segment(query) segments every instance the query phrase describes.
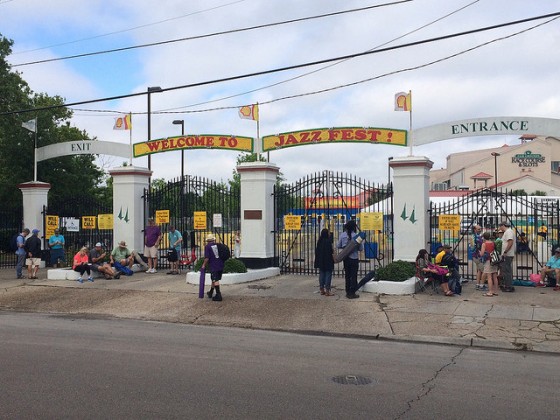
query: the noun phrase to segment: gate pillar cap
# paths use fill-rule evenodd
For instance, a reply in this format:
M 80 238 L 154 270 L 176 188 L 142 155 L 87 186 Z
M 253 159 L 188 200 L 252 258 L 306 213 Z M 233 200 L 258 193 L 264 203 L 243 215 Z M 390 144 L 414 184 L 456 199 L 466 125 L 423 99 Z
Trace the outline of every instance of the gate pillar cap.
M 115 176 L 133 175 L 137 175 L 149 177 L 152 175 L 153 171 L 143 167 L 131 166 L 124 166 L 122 167 L 117 167 L 109 170 L 109 174 L 114 177 Z
M 409 156 L 405 157 L 395 157 L 389 161 L 389 166 L 392 168 L 396 167 L 400 167 L 421 166 L 426 167 L 431 169 L 433 166 L 433 162 L 428 157 L 422 156 Z
M 260 161 L 256 162 L 246 162 L 242 163 L 236 167 L 237 171 L 239 172 L 262 171 L 270 171 L 278 173 L 279 171 L 279 167 L 273 163 L 267 162 L 263 162 Z
M 39 181 L 28 181 L 30 182 L 21 183 L 16 186 L 20 189 L 30 189 L 34 188 L 39 189 L 43 188 L 46 189 L 50 189 L 52 184 L 48 183 Z

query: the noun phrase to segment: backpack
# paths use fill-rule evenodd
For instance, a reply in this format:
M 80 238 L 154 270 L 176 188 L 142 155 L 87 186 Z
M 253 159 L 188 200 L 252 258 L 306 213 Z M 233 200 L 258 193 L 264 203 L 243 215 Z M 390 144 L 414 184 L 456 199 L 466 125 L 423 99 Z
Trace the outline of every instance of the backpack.
M 223 261 L 224 262 L 228 260 L 231 256 L 231 252 L 228 246 L 222 243 L 218 243 L 216 244 L 217 246 L 219 259 Z
M 11 237 L 9 245 L 10 249 L 12 252 L 16 252 L 18 250 L 17 239 L 20 235 L 21 234 L 15 234 Z

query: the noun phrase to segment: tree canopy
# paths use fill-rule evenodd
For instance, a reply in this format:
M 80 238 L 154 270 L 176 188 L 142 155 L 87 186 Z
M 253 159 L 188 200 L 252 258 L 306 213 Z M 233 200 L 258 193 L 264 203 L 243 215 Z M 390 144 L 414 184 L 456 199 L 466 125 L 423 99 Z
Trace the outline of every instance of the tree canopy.
M 51 109 L 38 111 L 14 113 L 0 116 L 0 200 L 4 207 L 20 208 L 22 204 L 22 197 L 17 185 L 32 180 L 34 175 L 34 158 L 35 134 L 23 127 L 22 123 L 37 118 L 37 147 L 64 142 L 89 139 L 88 133 L 70 125 L 72 111 L 64 106 Z M 44 161 L 38 162 L 37 181 L 50 183 L 49 200 L 64 200 L 75 199 L 78 194 L 108 198 L 97 188 L 103 179 L 103 171 L 95 165 L 93 154 L 61 157 Z M 13 42 L 0 34 L 0 113 L 12 112 L 63 104 L 64 98 L 57 96 L 50 96 L 44 93 L 35 93 L 18 71 L 13 71 L 7 60 L 12 51 Z

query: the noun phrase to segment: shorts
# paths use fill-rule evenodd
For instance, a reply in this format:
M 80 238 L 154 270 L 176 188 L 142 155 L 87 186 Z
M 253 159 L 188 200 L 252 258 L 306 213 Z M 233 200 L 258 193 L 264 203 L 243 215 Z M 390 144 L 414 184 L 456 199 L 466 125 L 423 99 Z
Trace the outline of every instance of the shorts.
M 169 251 L 168 249 L 167 257 L 169 262 L 177 262 L 178 260 L 178 251 L 177 253 L 176 249 L 170 249 Z
M 95 264 L 94 262 L 91 266 L 91 269 L 94 271 L 99 272 L 99 268 L 103 265 Z
M 484 264 L 485 263 L 481 262 L 480 258 L 473 258 L 473 261 L 475 264 L 477 271 L 483 272 L 484 268 Z
M 157 258 L 158 256 L 158 249 L 155 245 L 151 247 L 145 246 L 144 249 L 144 256 L 148 258 Z
M 26 265 L 29 266 L 37 266 L 37 268 L 40 264 L 41 259 L 39 258 L 27 258 L 26 261 Z
M 214 271 L 216 272 L 211 272 L 211 279 L 213 282 L 221 280 L 222 276 L 222 271 Z

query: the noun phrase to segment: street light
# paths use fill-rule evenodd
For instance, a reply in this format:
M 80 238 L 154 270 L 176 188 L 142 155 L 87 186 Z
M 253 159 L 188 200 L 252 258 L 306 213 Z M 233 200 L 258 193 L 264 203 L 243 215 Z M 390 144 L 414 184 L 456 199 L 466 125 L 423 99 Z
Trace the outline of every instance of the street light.
M 387 190 L 389 189 L 390 179 L 390 167 L 389 162 L 393 160 L 393 157 L 391 156 L 389 157 L 388 158 L 388 175 Z
M 491 155 L 494 156 L 494 161 L 495 183 L 495 187 L 496 197 L 497 195 L 498 180 L 497 161 L 497 157 L 500 156 L 500 153 L 496 152 L 492 152 Z
M 151 93 L 156 92 L 161 92 L 162 88 L 158 86 L 154 86 L 156 87 L 148 87 L 147 90 L 147 111 L 148 121 L 147 125 L 148 135 L 148 141 L 152 140 L 151 139 Z M 148 154 L 148 169 L 151 170 L 151 156 L 152 155 Z
M 177 125 L 181 125 L 181 134 L 184 138 L 184 120 L 173 120 L 172 124 Z M 184 149 L 182 149 L 181 152 L 181 171 L 182 179 L 184 176 Z

